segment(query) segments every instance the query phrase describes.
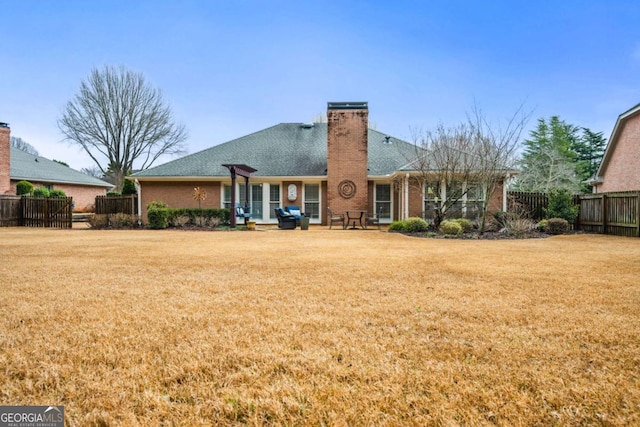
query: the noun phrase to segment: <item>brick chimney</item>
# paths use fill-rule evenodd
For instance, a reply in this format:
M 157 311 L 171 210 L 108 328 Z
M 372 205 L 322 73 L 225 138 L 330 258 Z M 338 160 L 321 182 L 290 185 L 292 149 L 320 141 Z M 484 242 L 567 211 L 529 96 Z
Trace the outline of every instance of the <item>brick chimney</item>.
M 368 106 L 366 102 L 329 102 L 327 110 L 328 129 L 327 134 L 327 205 L 335 214 L 348 210 L 367 210 L 368 196 Z
M 8 194 L 10 191 L 10 129 L 7 123 L 0 123 L 0 194 Z

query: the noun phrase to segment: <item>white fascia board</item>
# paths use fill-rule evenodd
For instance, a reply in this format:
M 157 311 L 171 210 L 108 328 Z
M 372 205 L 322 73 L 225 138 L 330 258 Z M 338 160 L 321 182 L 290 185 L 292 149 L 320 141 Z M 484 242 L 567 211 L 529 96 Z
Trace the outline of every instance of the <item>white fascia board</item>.
M 595 176 L 595 183 L 601 183 L 604 172 L 617 143 L 618 135 L 622 127 L 623 121 L 626 121 L 630 117 L 640 112 L 640 104 L 639 104 L 629 110 L 619 115 L 607 144 L 603 157 Z

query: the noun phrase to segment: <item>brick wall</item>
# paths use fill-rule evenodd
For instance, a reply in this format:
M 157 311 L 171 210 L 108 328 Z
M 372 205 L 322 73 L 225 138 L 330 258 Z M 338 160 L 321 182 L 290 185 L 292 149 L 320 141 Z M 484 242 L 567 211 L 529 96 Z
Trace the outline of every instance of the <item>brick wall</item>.
M 0 194 L 11 194 L 10 171 L 10 128 L 5 123 L 0 123 Z
M 603 183 L 597 186 L 597 192 L 632 191 L 640 190 L 640 113 L 627 119 L 624 124 L 620 132 L 615 148 L 610 158 L 603 177 Z
M 198 201 L 193 198 L 193 192 L 195 187 L 199 187 L 205 190 L 207 194 L 206 199 L 200 203 L 202 208 L 220 208 L 221 198 L 221 184 L 217 182 L 157 182 L 141 181 L 142 195 L 142 199 L 141 204 L 142 210 L 141 214 L 143 223 L 147 224 L 147 211 L 146 206 L 152 201 L 162 201 L 166 203 L 172 208 L 198 208 Z
M 351 107 L 344 104 L 330 103 L 327 112 L 328 127 L 327 136 L 327 205 L 336 213 L 342 212 L 346 210 L 366 210 L 368 206 L 368 108 L 365 103 L 358 103 Z M 354 194 L 350 197 L 345 197 L 350 191 Z M 343 192 L 339 191 L 342 186 Z

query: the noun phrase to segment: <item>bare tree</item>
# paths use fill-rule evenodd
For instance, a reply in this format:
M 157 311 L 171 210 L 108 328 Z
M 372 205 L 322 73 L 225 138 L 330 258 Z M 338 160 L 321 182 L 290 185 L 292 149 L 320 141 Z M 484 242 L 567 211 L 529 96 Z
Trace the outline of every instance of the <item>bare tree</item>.
M 116 189 L 121 190 L 126 175 L 137 169 L 146 169 L 162 156 L 184 153 L 183 144 L 187 136 L 184 126 L 175 123 L 170 108 L 165 104 L 161 91 L 148 85 L 143 75 L 127 70 L 122 66 L 118 68 L 106 66 L 102 69 L 93 69 L 87 80 L 81 83 L 80 90 L 73 100 L 67 103 L 57 124 L 67 140 L 82 147 L 93 160 L 103 174 L 113 173 Z
M 33 155 L 38 156 L 39 154 L 37 150 L 30 144 L 22 139 L 23 138 L 11 136 L 10 139 L 10 146 L 16 148 Z
M 437 228 L 443 220 L 459 203 L 468 190 L 459 184 L 468 181 L 473 171 L 473 160 L 472 153 L 473 133 L 468 124 L 464 123 L 454 127 L 448 128 L 441 124 L 432 131 L 425 132 L 412 130 L 415 152 L 415 156 L 410 167 L 415 172 L 410 182 L 426 197 L 425 216 L 433 220 L 433 224 Z
M 464 205 L 468 215 L 472 211 L 478 215 L 480 233 L 484 231 L 489 204 L 489 198 L 513 171 L 521 134 L 530 116 L 523 113 L 521 106 L 505 124 L 491 124 L 475 104 L 466 121 L 454 127 L 437 126 L 435 130 L 427 132 L 413 131 L 414 157 L 409 167 L 414 171 L 412 182 L 426 198 L 425 215 L 432 218 L 434 226 L 438 227 L 442 220 L 449 215 L 459 214 Z
M 511 117 L 504 122 L 490 123 L 477 105 L 474 105 L 468 117 L 469 122 L 474 131 L 474 149 L 477 161 L 477 165 L 474 176 L 476 182 L 481 186 L 485 196 L 485 202 L 480 213 L 480 219 L 479 230 L 481 234 L 484 232 L 490 197 L 497 189 L 499 185 L 507 185 L 506 181 L 516 168 L 518 151 L 520 146 L 522 133 L 531 116 L 531 112 L 525 112 L 523 104 L 519 106 Z

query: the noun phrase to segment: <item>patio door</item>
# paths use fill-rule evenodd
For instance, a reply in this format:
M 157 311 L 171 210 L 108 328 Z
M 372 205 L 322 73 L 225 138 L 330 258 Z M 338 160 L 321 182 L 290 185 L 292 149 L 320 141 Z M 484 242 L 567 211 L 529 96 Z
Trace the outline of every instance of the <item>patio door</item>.
M 304 212 L 306 216 L 310 218 L 310 222 L 315 223 L 320 223 L 320 184 L 304 184 Z
M 382 207 L 382 211 L 379 220 L 384 223 L 391 222 L 392 197 L 391 184 L 375 184 L 375 214 L 379 214 L 378 213 Z
M 252 219 L 259 221 L 263 221 L 263 184 L 249 184 L 249 210 L 252 215 Z M 246 200 L 246 188 L 243 182 L 242 184 L 237 184 L 236 191 L 237 199 L 237 203 L 243 206 Z M 225 184 L 224 189 L 224 207 L 230 207 L 231 193 L 231 186 Z

